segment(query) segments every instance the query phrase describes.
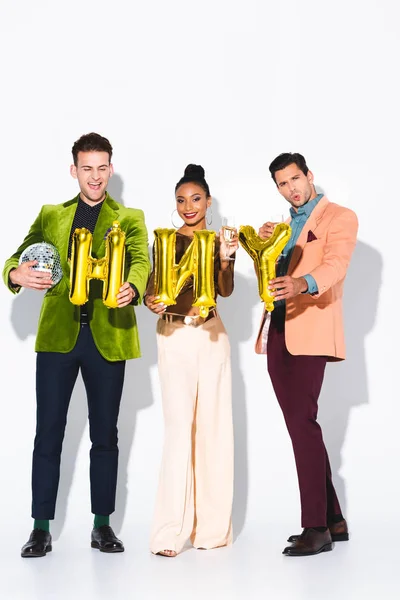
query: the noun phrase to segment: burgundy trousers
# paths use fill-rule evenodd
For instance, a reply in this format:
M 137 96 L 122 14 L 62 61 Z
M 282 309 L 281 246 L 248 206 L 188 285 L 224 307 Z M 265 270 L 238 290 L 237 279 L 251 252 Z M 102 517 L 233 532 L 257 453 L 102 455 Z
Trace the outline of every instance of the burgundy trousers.
M 302 527 L 319 527 L 326 526 L 335 521 L 335 517 L 341 514 L 339 502 L 333 485 L 329 460 L 323 440 L 321 428 L 317 422 L 318 400 L 323 380 L 327 359 L 321 356 L 291 355 L 285 346 L 284 315 L 277 309 L 272 315 L 267 344 L 268 369 L 273 387 L 284 416 L 293 447 L 299 483 L 302 515 Z

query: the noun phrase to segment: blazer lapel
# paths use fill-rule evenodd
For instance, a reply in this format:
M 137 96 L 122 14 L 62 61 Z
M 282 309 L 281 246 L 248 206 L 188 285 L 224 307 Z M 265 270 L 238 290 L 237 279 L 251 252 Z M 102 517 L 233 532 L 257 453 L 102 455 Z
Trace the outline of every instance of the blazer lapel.
M 299 237 L 293 250 L 288 269 L 288 275 L 292 274 L 300 259 L 308 239 L 308 231 L 314 231 L 322 217 L 326 207 L 329 201 L 324 195 L 314 209 L 304 225 Z
M 57 219 L 57 225 L 58 233 L 57 238 L 60 240 L 57 246 L 61 259 L 63 271 L 69 273 L 68 253 L 68 249 L 70 234 L 78 202 L 79 195 L 73 199 L 63 204 Z
M 112 227 L 113 221 L 118 220 L 119 212 L 119 205 L 107 194 L 101 209 L 99 215 L 94 231 L 93 236 L 92 252 L 94 258 L 102 258 L 105 253 L 105 237 L 108 230 Z

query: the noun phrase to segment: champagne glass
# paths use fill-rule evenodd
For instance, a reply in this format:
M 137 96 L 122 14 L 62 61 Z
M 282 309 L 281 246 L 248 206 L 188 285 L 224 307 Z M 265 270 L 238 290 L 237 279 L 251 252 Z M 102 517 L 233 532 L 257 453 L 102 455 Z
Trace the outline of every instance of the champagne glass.
M 271 215 L 269 221 L 274 224 L 274 226 L 278 225 L 279 223 L 283 223 L 285 220 L 285 218 L 283 214 L 281 213 L 275 213 Z
M 233 239 L 237 234 L 236 223 L 234 216 L 228 216 L 222 218 L 222 230 L 225 243 L 227 247 L 229 247 Z M 224 259 L 225 260 L 235 260 L 226 253 Z

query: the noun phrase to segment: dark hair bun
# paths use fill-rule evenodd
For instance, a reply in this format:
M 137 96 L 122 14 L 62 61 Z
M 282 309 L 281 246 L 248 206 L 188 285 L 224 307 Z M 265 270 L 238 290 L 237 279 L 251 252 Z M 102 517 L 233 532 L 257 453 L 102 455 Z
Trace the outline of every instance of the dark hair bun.
M 201 165 L 189 164 L 185 169 L 184 173 L 184 177 L 187 178 L 192 178 L 195 180 L 201 180 L 205 179 L 205 171 L 203 167 Z

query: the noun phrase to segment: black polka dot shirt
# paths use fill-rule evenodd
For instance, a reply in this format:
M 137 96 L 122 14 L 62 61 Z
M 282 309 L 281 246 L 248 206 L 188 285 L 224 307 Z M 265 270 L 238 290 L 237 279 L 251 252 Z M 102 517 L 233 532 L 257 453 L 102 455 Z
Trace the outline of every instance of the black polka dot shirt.
M 79 198 L 77 207 L 72 225 L 69 239 L 68 254 L 68 258 L 71 258 L 72 240 L 73 234 L 77 228 L 81 228 L 83 227 L 87 229 L 93 234 L 98 218 L 100 211 L 104 201 L 100 202 L 93 206 L 91 206 L 83 201 Z

